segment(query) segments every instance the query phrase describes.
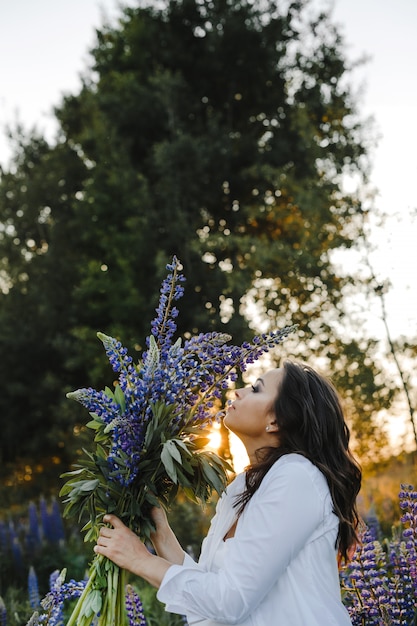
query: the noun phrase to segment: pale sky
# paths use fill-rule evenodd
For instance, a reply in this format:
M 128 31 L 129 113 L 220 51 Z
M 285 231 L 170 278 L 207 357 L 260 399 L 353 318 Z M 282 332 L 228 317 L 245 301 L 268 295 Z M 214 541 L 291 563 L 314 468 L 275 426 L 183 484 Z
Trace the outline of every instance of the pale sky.
M 350 79 L 355 89 L 364 88 L 360 103 L 363 119 L 373 115 L 380 139 L 373 153 L 372 185 L 379 191 L 375 202 L 381 210 L 395 216 L 389 219 L 384 231 L 375 231 L 372 236 L 379 247 L 372 260 L 380 276 L 392 280 L 393 286 L 388 301 L 389 323 L 394 334 L 417 335 L 417 288 L 414 277 L 417 258 L 417 199 L 415 191 L 417 176 L 417 83 L 415 67 L 417 56 L 417 0 L 411 0 L 322 0 L 314 0 L 315 6 L 334 6 L 334 19 L 340 26 L 346 42 L 348 58 L 355 59 L 365 54 L 370 57 L 368 63 L 354 72 Z M 53 106 L 60 104 L 63 93 L 77 93 L 80 86 L 80 74 L 85 71 L 89 62 L 88 50 L 95 44 L 95 28 L 100 28 L 104 17 L 114 19 L 119 13 L 117 0 L 0 0 L 0 163 L 6 164 L 11 151 L 2 128 L 7 124 L 13 124 L 18 120 L 28 129 L 34 125 L 52 140 L 56 129 L 52 114 Z M 369 313 L 370 326 L 383 331 L 376 311 Z M 129 0 L 125 4 L 135 6 L 137 2 Z

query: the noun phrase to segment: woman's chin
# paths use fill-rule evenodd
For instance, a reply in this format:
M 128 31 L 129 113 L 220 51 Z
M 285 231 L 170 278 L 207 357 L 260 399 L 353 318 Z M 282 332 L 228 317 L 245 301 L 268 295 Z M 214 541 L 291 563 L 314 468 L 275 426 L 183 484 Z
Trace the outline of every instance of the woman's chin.
M 229 431 L 233 432 L 233 429 L 231 427 L 229 423 L 228 417 L 229 417 L 227 413 L 223 419 L 223 424 Z

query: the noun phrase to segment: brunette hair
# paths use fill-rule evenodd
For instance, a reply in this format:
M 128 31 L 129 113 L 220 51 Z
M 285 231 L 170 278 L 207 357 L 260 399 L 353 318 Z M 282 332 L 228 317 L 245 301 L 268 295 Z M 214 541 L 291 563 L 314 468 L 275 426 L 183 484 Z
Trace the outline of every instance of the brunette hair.
M 334 510 L 339 519 L 339 530 L 336 544 L 341 558 L 348 561 L 349 551 L 358 540 L 357 533 L 359 518 L 356 506 L 356 500 L 361 484 L 361 469 L 351 453 L 349 447 L 350 432 L 345 420 L 339 396 L 332 383 L 307 365 L 285 360 L 283 376 L 277 392 L 274 408 L 279 431 L 279 447 L 264 448 L 257 451 L 258 462 L 246 471 L 246 489 L 236 502 L 240 514 L 260 485 L 265 475 L 275 462 L 285 454 L 298 453 L 310 460 L 326 477 L 333 502 Z

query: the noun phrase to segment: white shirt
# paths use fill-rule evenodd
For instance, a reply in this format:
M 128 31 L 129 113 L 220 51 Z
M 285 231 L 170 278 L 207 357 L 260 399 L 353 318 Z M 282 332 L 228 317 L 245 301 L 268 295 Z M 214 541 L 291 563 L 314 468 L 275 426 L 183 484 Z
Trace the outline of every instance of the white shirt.
M 300 455 L 290 453 L 278 460 L 268 472 L 238 521 L 234 537 L 224 541 L 224 537 L 236 518 L 235 497 L 244 491 L 245 475 L 241 474 L 232 482 L 220 499 L 207 536 L 204 540 L 198 565 L 187 555 L 182 565 L 173 565 L 167 570 L 157 595 L 168 611 L 186 615 L 190 625 L 207 626 L 223 626 L 227 624 L 239 624 L 243 626 L 350 626 L 351 622 L 347 611 L 341 601 L 335 542 L 338 530 L 338 518 L 333 512 L 332 500 L 325 477 L 312 463 Z

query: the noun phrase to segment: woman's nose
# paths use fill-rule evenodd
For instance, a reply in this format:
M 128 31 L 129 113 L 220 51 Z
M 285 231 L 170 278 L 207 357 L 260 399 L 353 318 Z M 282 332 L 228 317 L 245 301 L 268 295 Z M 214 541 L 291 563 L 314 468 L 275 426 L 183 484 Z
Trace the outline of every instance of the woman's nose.
M 236 399 L 237 398 L 239 399 L 241 396 L 241 391 L 243 390 L 239 389 L 236 389 L 235 392 Z

